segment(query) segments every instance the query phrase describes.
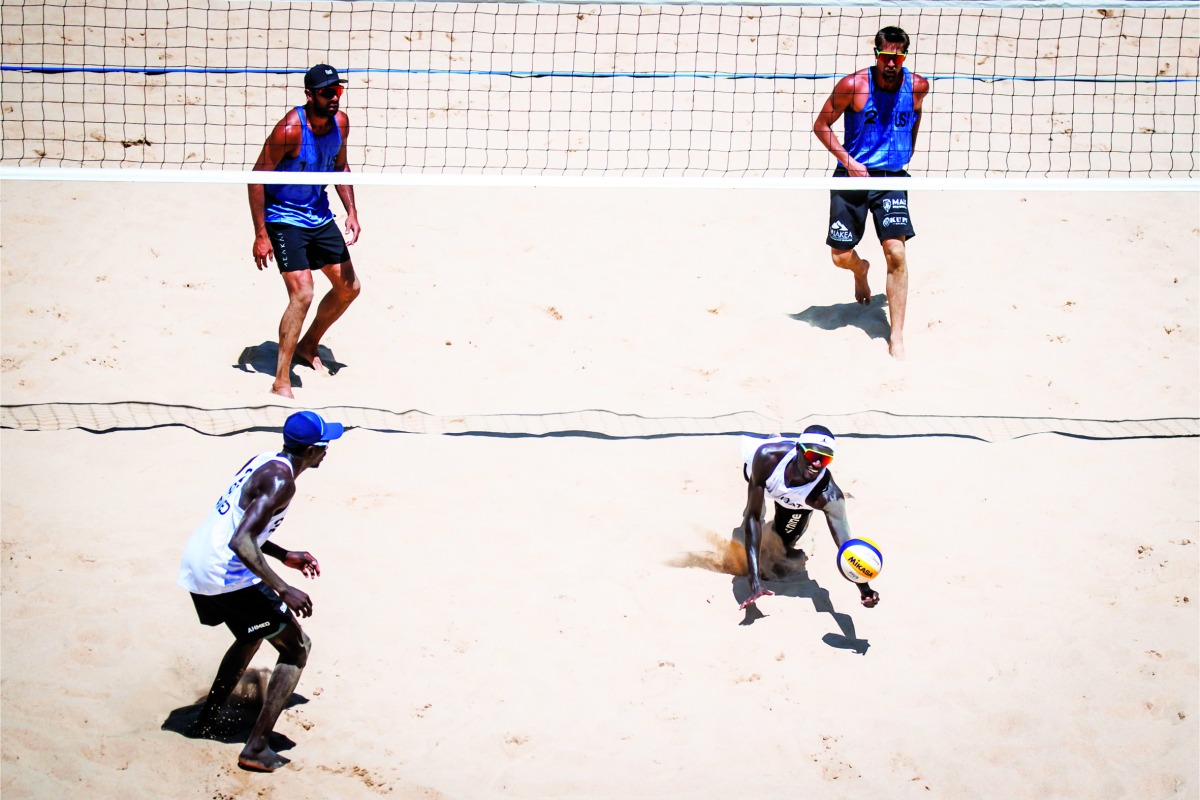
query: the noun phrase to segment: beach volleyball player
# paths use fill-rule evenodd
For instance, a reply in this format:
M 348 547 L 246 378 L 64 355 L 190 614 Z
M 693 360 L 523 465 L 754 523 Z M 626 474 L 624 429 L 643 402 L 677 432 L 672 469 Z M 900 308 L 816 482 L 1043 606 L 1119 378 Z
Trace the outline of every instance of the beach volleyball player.
M 840 79 L 816 118 L 813 129 L 818 140 L 838 159 L 834 177 L 908 177 L 907 167 L 915 147 L 924 98 L 930 86 L 927 80 L 903 67 L 909 48 L 909 36 L 900 28 L 891 26 L 881 29 L 875 37 L 875 64 Z M 834 265 L 853 272 L 855 299 L 864 306 L 872 301 L 868 280 L 869 263 L 854 251 L 865 230 L 866 215 L 870 210 L 887 265 L 886 294 L 890 319 L 889 353 L 899 359 L 905 358 L 904 331 L 908 280 L 905 241 L 914 237 L 906 191 L 831 191 L 828 240 Z M 839 141 L 831 126 L 845 115 L 845 144 Z
M 796 545 L 805 532 L 814 509 L 823 512 L 833 539 L 838 546 L 851 539 L 844 494 L 834 480 L 829 467 L 834 457 L 835 438 L 827 427 L 812 424 L 797 439 L 748 439 L 744 454 L 743 476 L 747 482 L 747 498 L 742 527 L 747 560 L 749 595 L 741 605 L 743 609 L 762 597 L 774 594 L 762 586 L 759 568 L 759 556 L 766 497 L 774 502 L 773 530 L 781 537 L 788 557 L 800 557 L 804 554 Z M 862 605 L 870 609 L 879 603 L 880 595 L 865 582 L 856 584 Z
M 187 734 L 199 738 L 219 737 L 221 710 L 265 638 L 279 653 L 259 715 L 239 757 L 239 765 L 248 770 L 271 772 L 289 762 L 269 747 L 269 734 L 297 684 L 311 649 L 311 642 L 295 618 L 311 616 L 314 607 L 308 594 L 284 581 L 269 565 L 268 556 L 312 579 L 320 574 L 318 560 L 306 551 L 289 551 L 268 540 L 282 523 L 296 491 L 295 480 L 304 470 L 319 468 L 326 455 L 329 442 L 342 436 L 343 425 L 326 421 L 313 411 L 300 411 L 290 415 L 283 426 L 283 450 L 260 453 L 241 468 L 187 542 L 176 582 L 190 592 L 201 624 L 213 626 L 225 624 L 236 638 L 223 658 L 203 708 Z
M 290 374 L 293 361 L 316 370 L 324 369 L 317 350 L 323 336 L 359 294 L 361 288 L 346 245 L 356 243 L 360 230 L 352 185 L 337 185 L 336 190 L 346 211 L 346 230 L 350 238 L 346 241 L 336 226 L 324 185 L 307 184 L 249 185 L 249 200 L 255 233 L 252 258 L 261 271 L 273 257 L 282 275 L 288 294 L 288 305 L 280 322 L 277 370 L 271 392 L 286 397 L 293 397 Z M 287 112 L 270 133 L 254 166 L 254 171 L 319 172 L 350 172 L 345 153 L 350 130 L 348 116 L 338 108 L 345 84 L 333 67 L 320 63 L 307 71 L 304 80 L 306 103 Z M 302 338 L 300 333 L 314 296 L 313 269 L 322 271 L 332 286 L 319 303 L 314 320 Z

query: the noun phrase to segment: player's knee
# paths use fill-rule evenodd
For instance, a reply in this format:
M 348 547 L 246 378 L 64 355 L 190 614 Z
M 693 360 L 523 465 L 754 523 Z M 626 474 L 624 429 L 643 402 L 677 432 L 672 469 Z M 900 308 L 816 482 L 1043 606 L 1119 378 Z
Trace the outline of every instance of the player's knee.
M 289 299 L 290 303 L 298 307 L 303 307 L 306 311 L 310 306 L 314 296 L 314 288 L 311 283 L 289 287 Z
M 281 662 L 291 664 L 300 668 L 305 666 L 311 650 L 312 643 L 310 638 L 302 630 L 298 630 L 296 636 L 285 636 L 272 640 L 279 652 Z
M 840 250 L 831 248 L 831 258 L 834 265 L 843 268 L 849 268 L 855 263 L 856 259 L 854 250 Z
M 361 292 L 361 283 L 353 269 L 351 268 L 345 270 L 339 274 L 337 278 L 332 281 L 332 290 L 337 297 L 344 303 L 348 303 L 354 300 Z M 347 268 L 348 264 L 342 266 Z
M 309 636 L 301 631 L 299 641 L 289 654 L 291 662 L 302 669 L 306 664 L 311 651 L 312 642 Z
M 903 269 L 905 266 L 905 244 L 903 239 L 887 239 L 882 242 L 882 247 L 889 270 Z

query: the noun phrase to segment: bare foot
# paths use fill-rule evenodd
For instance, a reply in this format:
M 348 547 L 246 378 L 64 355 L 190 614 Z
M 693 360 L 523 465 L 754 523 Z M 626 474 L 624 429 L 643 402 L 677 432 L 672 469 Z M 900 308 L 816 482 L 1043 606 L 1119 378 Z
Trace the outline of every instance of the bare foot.
M 280 755 L 268 747 L 264 747 L 261 751 L 254 752 L 244 749 L 238 759 L 239 766 L 247 770 L 261 772 L 272 772 L 289 763 L 290 760 Z
M 889 353 L 894 359 L 902 361 L 906 359 L 906 353 L 902 337 L 893 336 L 889 341 Z
M 324 366 L 316 350 L 309 351 L 298 346 L 291 361 L 296 364 L 311 368 L 317 371 L 324 371 Z
M 271 393 L 290 399 L 295 399 L 289 384 L 274 384 L 271 389 Z
M 864 305 L 870 305 L 871 301 L 871 293 L 867 278 L 867 273 L 871 264 L 866 259 L 860 259 L 861 271 L 857 270 L 852 270 L 854 277 L 854 284 L 855 298 L 858 303 Z

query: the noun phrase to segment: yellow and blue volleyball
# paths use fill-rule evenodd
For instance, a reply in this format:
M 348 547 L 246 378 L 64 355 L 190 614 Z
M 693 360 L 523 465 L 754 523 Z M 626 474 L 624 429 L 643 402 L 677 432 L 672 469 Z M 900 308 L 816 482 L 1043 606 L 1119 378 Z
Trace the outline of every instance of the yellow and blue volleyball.
M 883 560 L 881 552 L 875 543 L 867 539 L 861 538 L 854 538 L 846 541 L 839 548 L 837 555 L 837 562 L 840 572 L 847 580 L 857 583 L 866 583 L 878 577 L 883 565 Z

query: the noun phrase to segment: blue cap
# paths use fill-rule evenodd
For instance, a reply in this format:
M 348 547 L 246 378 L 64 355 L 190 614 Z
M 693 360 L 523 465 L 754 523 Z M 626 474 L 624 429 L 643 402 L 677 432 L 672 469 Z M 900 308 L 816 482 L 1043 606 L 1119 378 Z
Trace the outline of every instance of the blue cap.
M 294 413 L 288 417 L 283 426 L 283 434 L 286 445 L 308 446 L 319 443 L 330 441 L 341 437 L 344 431 L 344 426 L 340 423 L 328 422 L 315 412 L 306 410 Z

